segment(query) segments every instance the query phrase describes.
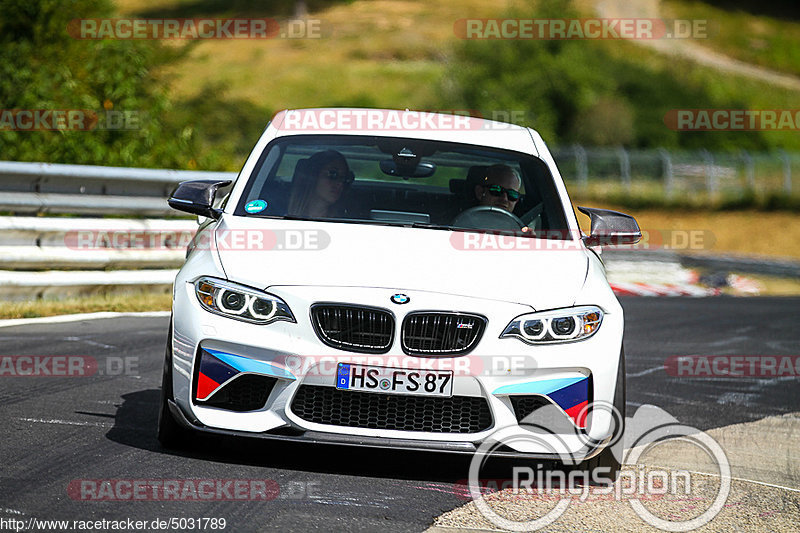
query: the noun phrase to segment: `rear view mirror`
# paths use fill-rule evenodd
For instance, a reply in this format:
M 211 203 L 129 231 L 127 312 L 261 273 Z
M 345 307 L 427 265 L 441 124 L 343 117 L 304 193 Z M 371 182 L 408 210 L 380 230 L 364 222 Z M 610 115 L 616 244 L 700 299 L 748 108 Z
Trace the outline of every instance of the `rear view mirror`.
M 387 175 L 392 176 L 399 176 L 405 178 L 422 178 L 432 176 L 436 170 L 436 166 L 434 163 L 422 161 L 418 162 L 410 162 L 406 164 L 392 160 L 381 160 L 379 164 L 382 172 Z
M 578 210 L 590 217 L 591 223 L 591 234 L 583 239 L 587 246 L 629 245 L 637 243 L 642 237 L 641 231 L 637 222 L 632 216 L 611 210 L 582 207 L 578 206 Z
M 193 214 L 210 218 L 218 219 L 221 213 L 221 209 L 217 209 L 213 207 L 214 199 L 218 188 L 229 185 L 232 181 L 228 180 L 219 181 L 217 180 L 194 180 L 180 183 L 167 202 L 172 208 Z

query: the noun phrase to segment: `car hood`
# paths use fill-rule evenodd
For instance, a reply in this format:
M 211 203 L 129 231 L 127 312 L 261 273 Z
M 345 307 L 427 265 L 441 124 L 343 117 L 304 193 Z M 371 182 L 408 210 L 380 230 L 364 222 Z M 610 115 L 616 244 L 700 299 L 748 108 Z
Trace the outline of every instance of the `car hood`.
M 401 291 L 426 291 L 531 305 L 534 309 L 546 309 L 572 305 L 585 282 L 588 266 L 587 252 L 578 241 L 566 242 L 443 230 L 341 222 L 328 222 L 238 217 L 225 214 L 214 230 L 216 247 L 224 271 L 229 280 L 265 289 L 274 286 L 307 286 L 372 287 Z

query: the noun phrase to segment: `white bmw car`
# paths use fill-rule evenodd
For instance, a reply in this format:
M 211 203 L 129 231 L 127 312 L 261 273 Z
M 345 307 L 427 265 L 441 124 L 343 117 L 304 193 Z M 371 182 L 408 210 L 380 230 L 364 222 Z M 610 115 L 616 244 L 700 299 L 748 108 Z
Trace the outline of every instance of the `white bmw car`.
M 474 454 L 481 444 L 502 430 L 531 431 L 546 426 L 538 439 L 505 445 L 502 454 L 539 459 L 563 458 L 564 450 L 584 463 L 619 467 L 611 446 L 624 418 L 623 312 L 606 279 L 604 268 L 595 250 L 601 245 L 633 243 L 641 235 L 634 219 L 617 212 L 580 208 L 592 217 L 592 234 L 582 234 L 555 162 L 538 132 L 528 128 L 457 115 L 369 109 L 311 109 L 279 112 L 270 122 L 234 182 L 184 181 L 169 200 L 171 207 L 199 215 L 202 223 L 175 280 L 173 310 L 164 369 L 158 435 L 163 446 L 178 447 L 198 432 L 309 442 Z

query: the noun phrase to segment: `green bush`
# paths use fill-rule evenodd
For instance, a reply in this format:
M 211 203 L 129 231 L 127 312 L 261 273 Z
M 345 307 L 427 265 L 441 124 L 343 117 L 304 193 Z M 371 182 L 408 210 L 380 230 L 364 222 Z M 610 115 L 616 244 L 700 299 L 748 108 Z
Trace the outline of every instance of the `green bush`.
M 0 101 L 5 109 L 56 110 L 90 110 L 104 116 L 110 111 L 135 117 L 136 122 L 128 122 L 134 129 L 106 129 L 39 131 L 0 131 L 0 146 L 5 160 L 154 167 L 184 168 L 198 156 L 196 139 L 192 131 L 166 119 L 172 108 L 163 79 L 156 75 L 161 68 L 180 58 L 184 50 L 174 47 L 166 47 L 155 41 L 113 40 L 82 40 L 71 37 L 66 30 L 70 19 L 110 17 L 114 14 L 109 0 L 1 0 L 0 12 Z

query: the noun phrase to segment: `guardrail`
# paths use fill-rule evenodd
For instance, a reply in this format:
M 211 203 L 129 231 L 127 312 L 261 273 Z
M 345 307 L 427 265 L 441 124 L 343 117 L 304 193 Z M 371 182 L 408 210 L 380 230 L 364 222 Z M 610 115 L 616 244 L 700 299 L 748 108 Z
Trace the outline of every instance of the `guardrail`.
M 178 268 L 184 260 L 186 245 L 198 228 L 195 220 L 163 220 L 110 218 L 24 217 L 0 216 L 0 299 L 15 300 L 71 296 L 131 289 L 168 291 Z
M 237 173 L 223 172 L 192 171 L 57 164 L 17 162 L 0 162 L 0 211 L 8 211 L 20 214 L 37 214 L 50 213 L 65 214 L 175 216 L 176 212 L 167 205 L 165 200 L 179 182 L 196 179 L 235 179 Z
M 168 290 L 184 257 L 186 240 L 197 228 L 196 221 L 184 219 L 120 218 L 135 216 L 179 216 L 165 201 L 178 182 L 195 179 L 235 179 L 236 174 L 225 172 L 185 171 L 16 162 L 0 162 L 0 211 L 12 212 L 16 216 L 0 216 L 0 299 L 24 299 L 82 294 L 115 289 L 142 288 Z M 646 160 L 654 173 L 660 168 L 665 171 L 672 191 L 680 183 L 674 177 L 675 162 L 666 165 L 663 152 L 632 153 L 604 150 L 588 154 L 583 148 L 569 152 L 555 151 L 568 179 L 574 179 L 564 158 L 575 158 L 579 182 L 588 181 L 588 170 L 604 158 L 617 158 L 622 183 L 632 184 L 631 168 Z M 745 258 L 694 259 L 661 254 L 653 258 L 657 261 L 689 263 L 702 260 L 703 266 L 781 275 L 800 278 L 800 265 L 795 262 L 758 261 Z M 112 240 L 120 235 L 134 238 L 138 235 L 180 235 L 181 238 L 148 246 L 146 241 L 129 247 Z M 619 259 L 641 257 L 640 251 L 620 252 L 611 257 Z M 783 179 L 784 190 L 791 190 L 791 165 L 783 165 L 788 177 Z M 90 246 L 81 246 L 79 239 L 82 234 L 99 239 Z M 81 218 L 29 216 L 34 214 L 78 214 Z M 103 231 L 112 236 L 108 246 L 99 245 Z M 748 181 L 754 174 L 745 172 Z
M 186 245 L 197 228 L 197 222 L 189 220 L 41 217 L 0 217 L 0 270 L 35 270 L 58 269 L 62 270 L 111 269 L 178 268 L 184 260 Z
M 196 179 L 235 179 L 236 173 L 16 162 L 0 162 L 0 211 L 11 212 L 16 216 L 0 216 L 0 299 L 15 300 L 56 296 L 60 297 L 122 289 L 138 288 L 168 290 L 184 257 L 186 240 L 197 228 L 196 221 L 176 218 L 171 220 L 150 218 L 182 216 L 167 205 L 166 199 L 179 182 Z M 182 238 L 149 246 L 147 242 L 127 245 L 119 242 L 102 243 L 103 234 L 111 238 L 179 234 Z M 95 239 L 91 246 L 83 246 L 79 239 L 85 236 Z M 68 214 L 82 217 L 41 217 L 46 214 Z M 107 217 L 149 217 L 145 218 L 111 218 Z

